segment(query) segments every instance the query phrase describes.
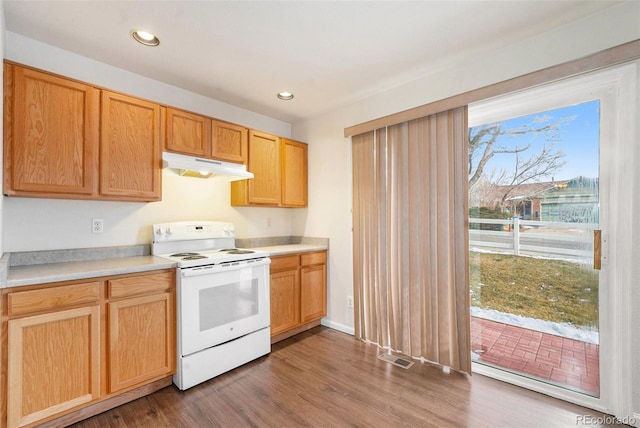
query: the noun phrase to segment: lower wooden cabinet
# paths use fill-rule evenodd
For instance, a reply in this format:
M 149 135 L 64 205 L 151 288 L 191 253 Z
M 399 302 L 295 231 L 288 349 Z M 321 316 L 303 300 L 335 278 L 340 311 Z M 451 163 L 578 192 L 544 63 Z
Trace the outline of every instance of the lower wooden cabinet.
M 100 395 L 100 366 L 99 347 L 100 306 L 96 305 L 26 317 L 8 321 L 8 363 L 7 426 L 11 427 L 24 426 L 98 399 Z
M 273 343 L 318 325 L 322 317 L 326 315 L 326 250 L 317 252 L 301 253 L 277 256 L 271 258 L 270 288 L 271 320 L 271 335 Z
M 109 392 L 116 392 L 163 375 L 172 374 L 175 368 L 176 345 L 175 340 L 175 301 L 172 287 L 172 271 L 158 274 L 112 280 L 108 282 L 111 299 L 108 304 L 109 348 Z
M 274 336 L 288 330 L 298 326 L 300 322 L 300 275 L 298 267 L 292 270 L 271 273 L 270 278 L 271 335 Z M 298 259 L 294 255 L 293 259 Z
M 326 263 L 321 265 L 307 266 L 302 267 L 300 276 L 301 280 L 300 294 L 301 310 L 301 322 L 303 323 L 321 318 L 326 315 Z
M 2 408 L 6 408 L 6 418 L 0 418 L 0 427 L 32 426 L 87 407 L 172 375 L 175 369 L 175 270 L 164 270 L 148 273 L 102 278 L 86 282 L 77 281 L 6 289 L 2 291 L 2 342 L 0 348 L 4 370 L 0 370 L 2 377 Z M 91 416 L 89 412 L 76 420 Z

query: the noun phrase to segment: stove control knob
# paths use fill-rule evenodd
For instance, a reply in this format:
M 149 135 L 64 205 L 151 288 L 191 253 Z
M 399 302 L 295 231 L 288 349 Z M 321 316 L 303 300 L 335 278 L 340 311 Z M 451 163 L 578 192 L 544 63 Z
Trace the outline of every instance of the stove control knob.
M 156 235 L 162 236 L 163 232 L 162 233 L 162 228 L 158 227 L 160 228 L 157 228 L 155 234 L 156 232 Z
M 166 231 L 165 229 L 165 234 L 167 235 L 171 235 L 172 233 L 171 228 L 169 227 L 167 227 Z

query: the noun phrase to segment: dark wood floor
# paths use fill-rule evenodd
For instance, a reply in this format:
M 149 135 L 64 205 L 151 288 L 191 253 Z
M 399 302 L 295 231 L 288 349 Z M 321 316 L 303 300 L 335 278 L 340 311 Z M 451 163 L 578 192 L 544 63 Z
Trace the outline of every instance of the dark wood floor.
M 173 385 L 155 393 L 76 424 L 76 428 L 102 427 L 346 427 L 543 427 L 610 426 L 582 423 L 584 416 L 603 417 L 600 413 L 478 375 L 445 374 L 439 369 L 427 364 L 416 363 L 409 369 L 403 369 L 376 358 L 380 351 L 374 346 L 365 344 L 346 334 L 324 327 L 318 327 L 273 345 L 271 354 L 186 391 L 180 391 Z

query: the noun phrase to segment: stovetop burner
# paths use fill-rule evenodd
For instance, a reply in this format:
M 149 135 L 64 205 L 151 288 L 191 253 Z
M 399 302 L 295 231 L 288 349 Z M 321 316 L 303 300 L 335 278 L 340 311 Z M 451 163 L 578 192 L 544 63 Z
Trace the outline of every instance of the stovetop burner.
M 194 260 L 203 259 L 207 259 L 208 257 L 203 255 L 199 255 L 195 254 L 197 255 L 189 255 L 181 258 L 181 260 Z
M 251 250 L 235 249 L 236 248 L 232 249 L 225 249 L 219 251 L 224 252 L 225 252 L 228 254 L 250 254 L 255 252 Z
M 152 255 L 168 258 L 176 262 L 179 268 L 188 268 L 257 259 L 268 258 L 269 254 L 263 251 L 236 247 L 234 227 L 232 223 L 205 221 L 186 221 L 157 224 L 152 225 L 153 240 L 152 245 Z

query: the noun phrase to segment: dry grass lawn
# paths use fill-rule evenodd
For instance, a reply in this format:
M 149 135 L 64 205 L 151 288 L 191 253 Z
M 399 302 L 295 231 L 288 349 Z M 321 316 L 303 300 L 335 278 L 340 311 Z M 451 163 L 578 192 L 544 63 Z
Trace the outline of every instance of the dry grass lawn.
M 597 272 L 590 267 L 564 261 L 540 259 L 520 256 L 471 252 L 470 259 L 470 272 L 471 306 L 475 306 L 553 322 L 566 322 L 578 326 L 597 326 L 598 314 L 598 281 Z

